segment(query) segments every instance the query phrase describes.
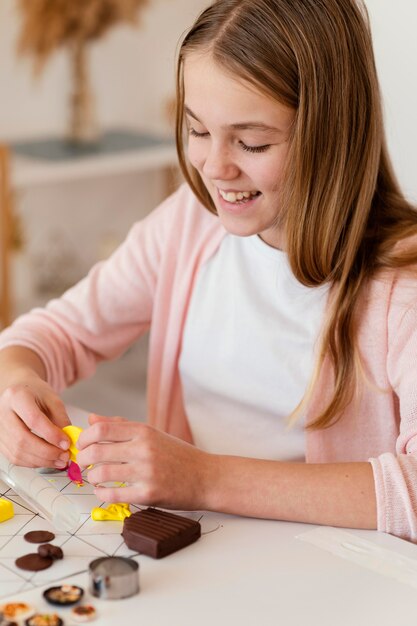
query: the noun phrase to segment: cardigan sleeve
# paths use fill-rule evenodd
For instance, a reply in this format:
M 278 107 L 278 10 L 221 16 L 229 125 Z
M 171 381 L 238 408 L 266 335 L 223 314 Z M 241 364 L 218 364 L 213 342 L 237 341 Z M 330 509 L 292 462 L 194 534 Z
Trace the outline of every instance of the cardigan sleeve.
M 385 453 L 370 460 L 373 468 L 375 482 L 378 514 L 378 530 L 417 542 L 417 305 L 410 302 L 410 298 L 416 302 L 416 287 L 414 283 L 412 292 L 406 288 L 398 298 L 391 304 L 388 321 L 388 340 L 387 373 L 392 389 L 396 395 L 400 417 L 400 427 L 395 453 Z
M 7 329 L 0 334 L 0 348 L 15 345 L 25 346 L 36 352 L 45 364 L 48 382 L 58 392 L 80 379 L 91 376 L 100 361 L 117 358 L 140 336 L 148 330 L 151 322 L 154 295 L 164 238 L 172 218 L 173 209 L 177 202 L 175 193 L 147 217 L 133 226 L 125 240 L 108 260 L 96 264 L 85 278 L 57 299 L 50 301 L 45 308 L 38 308 L 20 317 Z

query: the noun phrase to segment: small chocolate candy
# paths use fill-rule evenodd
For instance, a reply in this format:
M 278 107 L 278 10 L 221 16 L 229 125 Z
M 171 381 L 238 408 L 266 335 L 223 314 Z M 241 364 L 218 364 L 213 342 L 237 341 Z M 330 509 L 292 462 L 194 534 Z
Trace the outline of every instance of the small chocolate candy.
M 81 605 L 74 607 L 71 611 L 71 616 L 73 620 L 79 623 L 83 623 L 95 620 L 97 615 L 96 614 L 96 610 L 94 606 L 90 605 Z
M 53 560 L 49 557 L 43 557 L 37 553 L 33 553 L 22 556 L 15 560 L 15 564 L 18 568 L 29 571 L 40 571 L 49 568 L 52 564 Z
M 63 558 L 63 552 L 61 548 L 57 546 L 47 543 L 48 544 L 43 544 L 38 547 L 38 553 L 43 557 L 49 557 L 54 560 Z
M 81 587 L 70 585 L 63 585 L 61 586 L 51 587 L 44 591 L 43 595 L 47 602 L 53 605 L 61 606 L 63 605 L 67 606 L 72 605 L 80 601 L 85 591 Z
M 24 537 L 25 540 L 31 543 L 47 543 L 55 539 L 55 535 L 49 531 L 45 531 L 39 530 L 41 531 L 32 531 L 25 534 Z
M 122 534 L 126 544 L 130 549 L 155 558 L 162 558 L 196 541 L 201 535 L 201 526 L 199 522 L 182 516 L 152 508 L 137 512 L 125 519 Z
M 37 613 L 25 621 L 25 626 L 63 626 L 63 620 L 56 614 L 45 614 Z
M 26 603 L 20 603 L 15 602 L 11 603 L 7 603 L 1 606 L 0 607 L 0 621 L 1 625 L 3 622 L 9 626 L 13 623 L 14 620 L 23 620 L 27 618 L 35 613 L 34 607 Z

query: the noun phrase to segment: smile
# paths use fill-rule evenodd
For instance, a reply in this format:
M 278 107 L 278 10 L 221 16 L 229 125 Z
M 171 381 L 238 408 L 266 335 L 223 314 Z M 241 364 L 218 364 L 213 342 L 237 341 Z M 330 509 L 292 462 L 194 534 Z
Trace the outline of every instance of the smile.
M 260 191 L 241 191 L 235 192 L 231 191 L 227 192 L 220 189 L 218 189 L 220 196 L 226 201 L 232 203 L 240 202 L 244 202 L 256 196 L 260 195 Z

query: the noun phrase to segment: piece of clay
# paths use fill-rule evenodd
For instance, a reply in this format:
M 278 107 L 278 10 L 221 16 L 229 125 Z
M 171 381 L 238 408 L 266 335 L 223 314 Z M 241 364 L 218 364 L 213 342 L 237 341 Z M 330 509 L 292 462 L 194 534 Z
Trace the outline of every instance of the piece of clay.
M 37 531 L 31 531 L 25 534 L 24 537 L 25 540 L 30 543 L 48 543 L 56 538 L 53 532 L 42 530 Z
M 0 498 L 0 522 L 3 522 L 9 519 L 10 519 L 14 516 L 14 512 L 13 503 L 10 501 L 6 499 L 2 498 Z
M 67 471 L 67 474 L 71 481 L 75 483 L 79 486 L 83 486 L 83 480 L 80 468 L 76 462 L 70 461 Z
M 83 429 L 72 425 L 68 425 L 62 429 L 65 434 L 70 438 L 71 444 L 69 448 L 70 458 L 71 461 L 76 462 L 77 456 L 79 451 L 76 446 L 79 437 Z
M 93 521 L 122 521 L 131 515 L 129 504 L 125 503 L 119 503 L 115 504 L 110 504 L 105 507 L 96 507 L 92 509 L 91 513 L 91 517 Z
M 43 557 L 49 557 L 54 560 L 63 558 L 63 552 L 61 548 L 57 546 L 47 543 L 48 544 L 43 544 L 38 547 L 38 554 Z
M 162 510 L 149 508 L 135 513 L 124 521 L 122 535 L 126 544 L 130 549 L 155 558 L 161 558 L 193 543 L 201 536 L 201 525 L 197 521 Z
M 43 557 L 36 553 L 32 553 L 23 556 L 16 559 L 15 564 L 18 568 L 28 571 L 32 571 L 37 572 L 48 568 L 53 564 L 53 559 L 49 557 Z
M 68 425 L 62 429 L 65 434 L 70 438 L 71 444 L 68 451 L 70 455 L 70 461 L 69 465 L 67 469 L 67 474 L 71 481 L 75 483 L 79 486 L 83 486 L 83 481 L 81 471 L 77 463 L 76 464 L 77 456 L 79 451 L 76 446 L 79 437 L 83 429 L 72 425 Z
M 48 543 L 54 539 L 55 539 L 55 535 L 49 531 L 38 530 L 40 531 L 32 531 L 25 534 L 24 537 L 25 540 L 30 543 Z

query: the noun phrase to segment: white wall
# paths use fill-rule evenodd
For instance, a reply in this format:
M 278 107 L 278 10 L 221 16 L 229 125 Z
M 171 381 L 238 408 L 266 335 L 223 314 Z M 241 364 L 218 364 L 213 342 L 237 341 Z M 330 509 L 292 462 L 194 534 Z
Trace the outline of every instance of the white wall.
M 417 0 L 366 0 L 371 21 L 378 71 L 384 99 L 384 106 L 388 141 L 396 172 L 404 190 L 410 199 L 417 203 L 417 23 Z

